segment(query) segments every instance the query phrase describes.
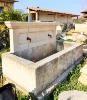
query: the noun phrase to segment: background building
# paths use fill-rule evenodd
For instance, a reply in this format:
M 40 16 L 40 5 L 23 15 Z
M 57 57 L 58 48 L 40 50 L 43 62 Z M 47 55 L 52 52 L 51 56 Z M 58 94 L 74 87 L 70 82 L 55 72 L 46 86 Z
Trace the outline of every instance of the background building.
M 87 18 L 87 10 L 84 10 L 80 12 L 82 13 L 84 18 Z
M 57 22 L 61 24 L 69 24 L 73 23 L 73 21 L 72 17 L 78 17 L 78 15 L 69 13 L 61 12 L 54 10 L 44 9 L 37 7 L 29 7 L 28 10 L 28 21 L 32 21 L 30 22 L 35 21 L 48 22 Z

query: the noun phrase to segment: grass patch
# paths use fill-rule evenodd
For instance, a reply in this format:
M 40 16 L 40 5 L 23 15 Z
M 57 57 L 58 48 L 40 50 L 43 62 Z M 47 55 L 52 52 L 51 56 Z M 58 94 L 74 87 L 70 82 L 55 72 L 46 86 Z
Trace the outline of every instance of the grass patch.
M 29 95 L 24 95 L 23 92 L 19 91 L 17 91 L 17 94 L 18 100 L 37 100 L 36 96 L 32 93 L 27 94 Z
M 17 94 L 18 100 L 27 100 L 28 96 L 24 95 L 21 91 L 17 91 Z
M 84 60 L 83 60 L 79 63 L 81 64 L 76 65 L 76 66 L 68 75 L 67 79 L 61 83 L 57 85 L 53 91 L 49 96 L 45 97 L 45 100 L 58 100 L 58 96 L 62 91 L 75 90 L 83 91 L 87 91 L 87 86 L 86 85 L 82 85 L 82 84 L 78 82 L 78 79 L 81 73 L 80 74 L 80 70 L 84 65 Z

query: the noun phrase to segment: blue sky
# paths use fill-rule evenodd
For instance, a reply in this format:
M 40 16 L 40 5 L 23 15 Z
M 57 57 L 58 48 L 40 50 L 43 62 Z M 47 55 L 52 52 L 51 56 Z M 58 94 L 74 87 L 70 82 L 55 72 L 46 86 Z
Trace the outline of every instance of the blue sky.
M 17 0 L 20 2 L 15 3 L 14 7 L 17 9 L 22 9 L 20 10 L 26 11 L 27 6 L 29 7 L 32 6 L 36 6 L 34 7 L 38 6 L 44 8 L 55 9 L 59 11 L 69 12 L 74 13 L 78 13 L 79 14 L 81 10 L 86 9 L 87 9 L 87 0 Z

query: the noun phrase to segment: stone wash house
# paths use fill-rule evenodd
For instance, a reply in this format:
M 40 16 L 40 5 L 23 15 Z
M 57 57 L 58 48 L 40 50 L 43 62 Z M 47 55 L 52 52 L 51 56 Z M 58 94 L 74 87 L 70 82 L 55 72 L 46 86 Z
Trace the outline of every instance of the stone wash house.
M 54 10 L 47 9 L 43 9 L 38 7 L 31 7 L 27 8 L 28 10 L 28 15 L 29 13 L 28 17 L 28 21 L 32 22 L 36 21 L 45 22 L 56 22 L 60 24 L 72 24 L 73 22 L 73 17 L 77 17 L 78 19 L 78 15 L 69 13 L 61 12 Z
M 0 13 L 4 8 L 9 9 L 12 7 L 13 7 L 14 3 L 18 1 L 15 0 L 0 0 Z

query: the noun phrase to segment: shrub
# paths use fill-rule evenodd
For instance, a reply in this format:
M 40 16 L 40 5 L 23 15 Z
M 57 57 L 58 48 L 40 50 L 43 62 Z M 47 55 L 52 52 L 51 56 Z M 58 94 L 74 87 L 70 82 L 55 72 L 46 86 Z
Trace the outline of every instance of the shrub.
M 27 14 L 25 14 L 22 12 L 18 10 L 11 9 L 11 10 L 4 9 L 2 12 L 1 14 L 0 12 L 0 21 L 26 21 Z
M 85 18 L 78 18 L 80 19 L 76 19 L 72 20 L 75 22 L 73 23 L 79 23 L 81 24 L 87 21 L 86 20 Z

